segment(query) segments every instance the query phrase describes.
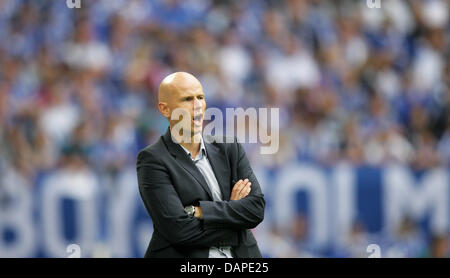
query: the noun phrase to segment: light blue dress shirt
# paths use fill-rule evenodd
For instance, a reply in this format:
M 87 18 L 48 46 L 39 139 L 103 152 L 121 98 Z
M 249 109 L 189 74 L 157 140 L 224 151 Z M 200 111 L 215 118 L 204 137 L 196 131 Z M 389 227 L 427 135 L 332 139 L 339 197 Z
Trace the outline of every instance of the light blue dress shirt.
M 207 153 L 202 136 L 200 143 L 200 150 L 196 157 L 192 159 L 192 154 L 172 137 L 173 142 L 179 144 L 192 160 L 205 179 L 211 191 L 214 201 L 221 201 L 223 200 L 219 185 L 216 178 L 210 163 L 207 157 Z M 210 247 L 209 254 L 209 258 L 233 258 L 231 252 L 231 246 L 223 246 L 221 247 Z

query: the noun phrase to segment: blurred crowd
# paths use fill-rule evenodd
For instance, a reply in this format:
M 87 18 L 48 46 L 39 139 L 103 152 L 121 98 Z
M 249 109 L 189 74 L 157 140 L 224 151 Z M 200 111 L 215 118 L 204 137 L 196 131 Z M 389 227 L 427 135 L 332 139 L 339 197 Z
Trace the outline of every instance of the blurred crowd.
M 248 154 L 252 162 L 277 167 L 292 160 L 305 159 L 327 165 L 343 160 L 355 165 L 384 165 L 391 162 L 406 164 L 420 170 L 441 166 L 448 167 L 450 162 L 450 13 L 450 0 L 381 0 L 382 9 L 368 9 L 366 1 L 276 0 L 267 1 L 171 0 L 81 0 L 81 8 L 68 9 L 65 1 L 15 0 L 0 0 L 0 171 L 11 171 L 31 184 L 43 173 L 60 169 L 75 171 L 88 170 L 99 175 L 113 175 L 122 168 L 134 166 L 138 150 L 155 141 L 167 128 L 167 121 L 157 111 L 156 98 L 159 82 L 168 74 L 175 71 L 187 71 L 197 76 L 203 85 L 208 107 L 280 107 L 280 149 L 276 155 L 261 157 L 259 149 L 248 146 Z

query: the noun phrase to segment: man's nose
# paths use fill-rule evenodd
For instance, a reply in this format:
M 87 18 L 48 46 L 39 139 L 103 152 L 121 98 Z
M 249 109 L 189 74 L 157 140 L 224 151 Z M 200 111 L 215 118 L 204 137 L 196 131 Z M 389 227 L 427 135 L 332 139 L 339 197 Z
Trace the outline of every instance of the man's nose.
M 194 111 L 197 110 L 201 110 L 202 106 L 203 106 L 203 102 L 199 99 L 198 98 L 194 98 Z

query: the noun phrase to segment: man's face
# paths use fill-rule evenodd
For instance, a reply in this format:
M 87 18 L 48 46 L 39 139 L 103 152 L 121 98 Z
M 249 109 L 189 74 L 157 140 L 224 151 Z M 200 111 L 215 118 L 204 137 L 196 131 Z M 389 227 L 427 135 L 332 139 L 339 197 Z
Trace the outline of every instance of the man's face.
M 173 121 L 171 118 L 169 120 L 172 126 L 182 121 L 183 131 L 188 129 L 188 125 L 190 125 L 191 134 L 190 135 L 191 137 L 197 134 L 200 134 L 202 130 L 204 113 L 206 109 L 206 103 L 203 90 L 200 84 L 196 84 L 186 87 L 177 87 L 168 103 L 171 113 L 176 109 L 182 109 L 183 113 L 181 117 L 174 117 Z M 189 115 L 189 121 L 183 121 L 185 115 Z

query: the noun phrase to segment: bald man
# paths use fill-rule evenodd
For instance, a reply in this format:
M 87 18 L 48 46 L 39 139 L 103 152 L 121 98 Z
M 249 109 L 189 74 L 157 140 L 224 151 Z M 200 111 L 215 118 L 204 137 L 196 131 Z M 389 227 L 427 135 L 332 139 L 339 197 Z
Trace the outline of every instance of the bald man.
M 158 95 L 158 109 L 168 120 L 169 126 L 165 134 L 156 141 L 139 152 L 137 159 L 137 173 L 140 194 L 153 223 L 154 232 L 144 257 L 153 258 L 260 258 L 261 254 L 256 241 L 250 229 L 254 228 L 263 220 L 265 204 L 264 196 L 243 149 L 234 137 L 233 143 L 218 143 L 228 141 L 224 138 L 217 138 L 210 135 L 204 140 L 202 130 L 206 101 L 201 83 L 191 74 L 183 72 L 176 72 L 164 78 L 160 85 Z

